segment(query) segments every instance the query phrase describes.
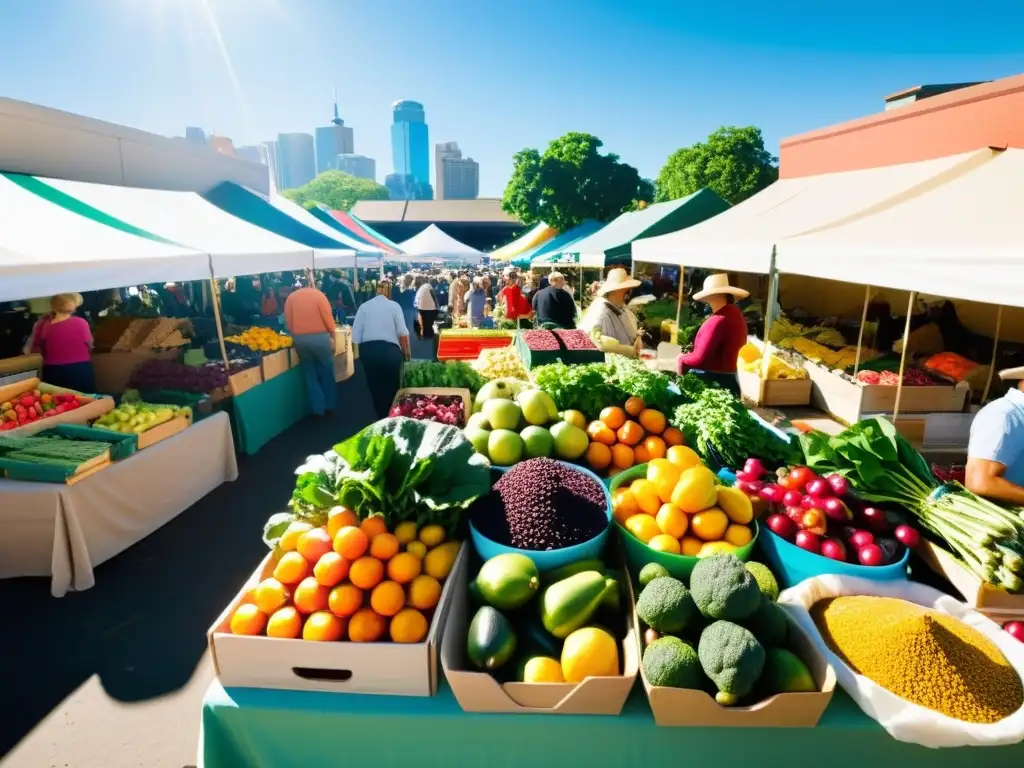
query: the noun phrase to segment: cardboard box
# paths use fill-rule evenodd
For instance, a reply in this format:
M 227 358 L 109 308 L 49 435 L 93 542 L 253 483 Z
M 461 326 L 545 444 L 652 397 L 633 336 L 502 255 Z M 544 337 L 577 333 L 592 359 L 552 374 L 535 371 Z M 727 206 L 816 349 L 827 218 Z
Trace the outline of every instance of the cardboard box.
M 763 382 L 764 386 L 762 390 L 759 374 L 741 370 L 738 374 L 740 392 L 744 399 L 748 400 L 756 405 L 767 406 L 793 406 L 806 405 L 810 404 L 813 384 L 810 379 L 767 380 Z
M 153 445 L 178 433 L 188 428 L 192 422 L 191 418 L 187 416 L 178 416 L 168 421 L 147 430 L 138 435 L 138 449 L 140 450 Z
M 91 397 L 82 393 L 75 393 L 89 400 L 74 410 L 62 413 L 55 416 L 44 418 L 18 428 L 4 432 L 5 435 L 22 437 L 29 436 L 58 424 L 86 424 L 100 417 L 115 407 L 113 399 L 109 397 Z M 0 387 L 0 403 L 4 402 L 34 389 L 38 389 L 43 393 L 68 393 L 74 391 L 41 382 L 37 377 Z
M 267 381 L 290 370 L 289 354 L 291 350 L 287 349 L 283 349 L 275 352 L 264 355 L 261 360 L 262 376 L 264 381 Z
M 451 610 L 441 649 L 441 658 L 445 675 L 462 711 L 513 714 L 615 715 L 620 713 L 633 687 L 639 667 L 639 642 L 634 611 L 627 614 L 627 633 L 621 644 L 623 675 L 614 677 L 589 677 L 579 684 L 563 683 L 542 684 L 513 682 L 502 684 L 488 673 L 469 670 L 466 654 L 466 637 L 472 608 L 468 592 L 468 557 L 456 565 L 462 570 L 454 585 L 459 589 L 453 594 Z M 635 603 L 630 583 L 626 578 L 626 606 Z
M 228 386 L 232 396 L 238 396 L 258 385 L 263 382 L 262 367 L 257 365 L 237 372 L 230 375 L 228 381 Z
M 921 545 L 914 550 L 930 568 L 950 582 L 963 597 L 966 604 L 999 623 L 1012 620 L 1024 620 L 1024 594 L 1015 594 L 996 586 L 985 583 L 944 548 L 927 539 L 922 539 Z
M 112 347 L 112 351 L 128 351 L 138 348 L 142 343 L 159 324 L 160 318 L 138 318 L 133 319 L 117 341 Z
M 297 351 L 293 348 L 288 349 L 289 359 L 289 368 L 295 368 L 299 366 L 299 357 Z
M 119 394 L 128 388 L 131 377 L 140 366 L 151 360 L 161 360 L 180 361 L 183 352 L 177 349 L 158 352 L 150 349 L 134 349 L 104 353 L 95 353 L 92 358 L 97 390 L 104 393 Z
M 466 583 L 457 584 L 459 572 L 465 575 L 468 546 L 464 545 L 444 586 L 425 641 L 419 644 L 328 642 L 232 635 L 229 628 L 231 615 L 253 587 L 271 574 L 274 566 L 272 553 L 268 555 L 207 633 L 210 650 L 216 672 L 222 685 L 271 689 L 391 695 L 430 696 L 436 693 L 438 678 L 438 643 L 444 629 L 454 594 L 466 592 Z
M 0 359 L 0 376 L 29 372 L 35 372 L 36 377 L 40 374 L 43 364 L 42 356 L 39 354 L 34 354 L 20 355 L 8 358 Z
M 404 395 L 444 395 L 457 396 L 461 397 L 463 402 L 464 414 L 462 422 L 459 426 L 464 426 L 472 413 L 472 396 L 471 391 L 467 388 L 457 388 L 426 387 L 422 388 L 410 388 L 400 389 L 396 394 L 392 403 L 392 407 L 398 404 L 399 398 Z

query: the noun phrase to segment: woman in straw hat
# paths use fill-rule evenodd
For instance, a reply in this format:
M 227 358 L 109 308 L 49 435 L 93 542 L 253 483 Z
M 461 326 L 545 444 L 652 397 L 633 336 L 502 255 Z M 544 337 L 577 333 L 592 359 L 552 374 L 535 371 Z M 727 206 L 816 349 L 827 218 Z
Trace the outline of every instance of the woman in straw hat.
M 598 289 L 596 297 L 587 309 L 579 324 L 580 328 L 590 332 L 596 329 L 604 336 L 613 338 L 622 345 L 631 346 L 636 343 L 638 336 L 638 322 L 636 317 L 626 305 L 626 299 L 630 290 L 641 285 L 640 281 L 632 278 L 625 268 L 617 267 L 610 270 L 605 280 Z
M 735 302 L 748 296 L 748 292 L 730 285 L 728 275 L 721 273 L 708 276 L 705 280 L 701 291 L 693 295 L 693 300 L 705 302 L 711 309 L 713 314 L 706 319 L 696 334 L 693 351 L 679 356 L 676 361 L 678 374 L 695 371 L 704 378 L 717 383 L 738 395 L 739 391 L 736 375 L 738 351 L 747 341 L 747 326 L 742 312 Z
M 91 355 L 93 339 L 89 325 L 85 319 L 74 314 L 83 301 L 82 296 L 76 293 L 54 295 L 50 301 L 51 310 L 36 323 L 31 338 L 31 351 L 41 353 L 43 360 L 43 379 L 46 383 L 86 393 L 95 392 L 95 381 Z

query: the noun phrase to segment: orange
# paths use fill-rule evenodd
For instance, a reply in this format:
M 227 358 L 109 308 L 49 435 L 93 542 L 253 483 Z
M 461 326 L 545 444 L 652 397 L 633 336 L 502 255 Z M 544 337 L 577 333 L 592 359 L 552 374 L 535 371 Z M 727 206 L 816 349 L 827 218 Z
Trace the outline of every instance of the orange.
M 668 446 L 684 445 L 685 439 L 683 433 L 678 429 L 674 427 L 667 427 L 661 435 Z
M 299 536 L 304 533 L 312 529 L 312 525 L 308 523 L 299 521 L 292 521 L 289 525 L 285 532 L 281 537 L 278 544 L 279 549 L 286 552 L 295 550 Z
M 398 553 L 400 545 L 396 536 L 389 533 L 382 533 L 373 537 L 371 541 L 369 555 L 383 561 L 389 560 L 393 556 Z
M 333 541 L 333 550 L 351 562 L 363 556 L 369 545 L 369 538 L 359 527 L 347 526 L 339 530 Z
M 402 585 L 392 581 L 383 581 L 373 588 L 370 599 L 370 605 L 377 614 L 388 617 L 394 616 L 402 609 L 405 603 L 405 595 Z
M 295 589 L 293 596 L 293 604 L 300 612 L 308 614 L 327 609 L 328 605 L 329 590 L 312 577 L 307 577 L 301 581 Z
M 344 620 L 327 611 L 318 611 L 308 617 L 302 631 L 303 639 L 309 641 L 336 641 L 342 639 L 345 629 L 345 624 Z
M 361 557 L 351 564 L 349 574 L 349 581 L 360 589 L 369 590 L 376 586 L 382 580 L 384 573 L 384 565 L 377 559 L 370 557 Z
M 260 582 L 253 591 L 252 598 L 255 605 L 264 613 L 270 615 L 286 604 L 289 596 L 287 590 L 279 580 L 271 577 Z
M 646 447 L 641 443 L 633 448 L 635 464 L 643 464 L 649 462 L 651 458 L 651 456 Z
M 668 448 L 666 452 L 666 458 L 672 463 L 684 470 L 701 464 L 701 459 L 693 450 L 683 445 L 675 445 Z
M 358 527 L 359 523 L 358 518 L 352 510 L 342 506 L 335 506 L 329 510 L 327 521 L 327 531 L 332 540 L 334 539 L 340 529 L 347 526 L 354 526 Z
M 700 539 L 693 536 L 684 536 L 680 542 L 682 555 L 693 557 L 697 556 L 704 544 Z
M 350 565 L 349 561 L 334 551 L 329 551 L 323 555 L 313 568 L 313 574 L 317 582 L 326 587 L 334 587 L 347 577 Z
M 302 634 L 303 618 L 293 606 L 287 606 L 279 609 L 269 616 L 266 628 L 266 636 L 285 639 L 296 639 Z
M 634 421 L 626 421 L 618 430 L 617 434 L 619 441 L 628 445 L 633 446 L 637 444 L 643 439 L 644 435 L 642 427 Z
M 647 545 L 653 550 L 672 554 L 680 554 L 681 550 L 679 541 L 671 536 L 666 534 L 660 534 L 651 538 Z
M 729 521 L 725 513 L 716 507 L 711 508 L 694 514 L 691 520 L 691 530 L 698 537 L 704 541 L 716 541 L 721 540 L 727 529 Z
M 656 520 L 660 530 L 664 533 L 676 539 L 681 538 L 686 532 L 689 525 L 689 520 L 686 514 L 674 504 L 668 503 L 662 504 L 656 516 Z
M 667 450 L 666 445 L 661 437 L 652 435 L 647 437 L 642 444 L 650 455 L 651 459 L 658 458 L 664 458 Z
M 596 470 L 601 470 L 610 466 L 612 459 L 612 454 L 611 449 L 607 445 L 600 442 L 591 442 L 587 448 L 586 457 L 587 464 L 592 468 Z
M 429 610 L 435 607 L 439 601 L 442 588 L 438 580 L 431 576 L 424 574 L 414 578 L 408 587 L 408 595 L 407 604 L 411 607 L 423 611 Z
M 386 629 L 386 620 L 369 608 L 361 608 L 349 619 L 348 628 L 348 637 L 351 642 L 375 642 L 383 635 Z
M 388 562 L 387 567 L 388 578 L 401 584 L 410 583 L 416 576 L 420 575 L 422 568 L 422 560 L 412 553 L 406 552 L 397 555 Z
M 332 540 L 325 527 L 318 527 L 301 534 L 297 542 L 296 551 L 304 557 L 311 564 L 318 562 L 321 556 L 332 549 Z
M 374 515 L 363 520 L 359 527 L 366 535 L 370 539 L 377 535 L 387 532 L 387 526 L 382 516 Z
M 328 605 L 333 613 L 341 617 L 349 617 L 362 607 L 363 599 L 363 591 L 351 584 L 343 584 L 330 591 Z
M 629 398 L 625 403 L 624 406 L 625 411 L 631 416 L 636 417 L 644 411 L 646 406 L 644 400 L 639 397 L 634 396 Z
M 622 524 L 630 517 L 640 513 L 640 508 L 635 498 L 629 488 L 620 486 L 612 493 L 612 503 L 613 515 L 616 521 Z
M 615 406 L 610 406 L 603 409 L 600 413 L 599 420 L 613 430 L 619 429 L 626 421 L 626 414 L 623 409 Z
M 239 606 L 231 616 L 230 627 L 232 634 L 241 635 L 259 635 L 263 633 L 268 617 L 254 605 L 246 603 Z
M 405 545 L 409 544 L 417 539 L 417 524 L 413 521 L 405 521 L 396 526 L 394 533 L 400 544 Z
M 657 514 L 662 504 L 656 487 L 653 482 L 645 479 L 639 479 L 630 484 L 630 489 L 641 511 L 645 514 L 653 516 Z
M 634 451 L 630 446 L 619 443 L 611 447 L 612 464 L 615 469 L 620 470 L 627 469 L 633 465 L 635 458 Z
M 638 514 L 632 516 L 625 522 L 624 527 L 637 538 L 646 543 L 656 536 L 662 534 L 654 517 L 646 514 Z
M 671 500 L 671 496 L 680 475 L 681 469 L 665 458 L 654 458 L 649 462 L 647 470 L 647 479 L 653 482 L 658 491 L 659 497 L 663 503 Z
M 586 431 L 591 441 L 605 444 L 606 445 L 613 445 L 616 441 L 615 431 L 607 425 L 601 421 L 593 421 L 587 427 Z
M 286 552 L 280 559 L 274 568 L 273 575 L 277 580 L 286 585 L 291 585 L 296 584 L 306 578 L 309 572 L 309 564 L 305 557 L 297 552 Z
M 420 612 L 412 608 L 408 608 L 401 611 L 392 619 L 390 627 L 390 638 L 397 643 L 419 643 L 426 637 L 429 627 L 427 620 Z
M 664 432 L 667 426 L 667 420 L 665 416 L 662 412 L 652 409 L 645 409 L 638 415 L 638 420 L 642 427 L 649 432 L 659 435 Z
M 752 531 L 748 526 L 734 523 L 732 523 L 727 528 L 722 538 L 726 542 L 737 547 L 741 547 L 749 544 L 753 537 Z

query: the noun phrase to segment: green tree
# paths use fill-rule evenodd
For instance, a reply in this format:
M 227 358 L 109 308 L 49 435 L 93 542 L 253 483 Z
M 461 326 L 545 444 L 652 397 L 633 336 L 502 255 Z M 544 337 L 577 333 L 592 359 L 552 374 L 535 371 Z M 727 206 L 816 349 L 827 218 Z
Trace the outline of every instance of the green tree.
M 709 188 L 733 205 L 748 198 L 778 179 L 777 159 L 766 150 L 761 130 L 755 126 L 737 127 L 722 126 L 708 136 L 707 140 L 676 151 L 670 156 L 655 181 L 658 201 L 677 199 L 691 194 L 703 188 Z
M 283 190 L 282 194 L 289 199 L 308 208 L 321 204 L 333 210 L 350 210 L 358 200 L 389 200 L 388 190 L 374 181 L 356 177 L 338 170 L 330 170 L 321 173 L 305 185 L 294 189 Z
M 599 153 L 602 143 L 597 137 L 586 133 L 570 132 L 551 142 L 543 153 L 536 149 L 524 149 L 515 154 L 513 172 L 504 193 L 501 208 L 528 225 L 541 221 L 564 232 L 588 218 L 600 221 L 609 221 L 635 205 L 635 201 L 652 201 L 654 190 L 652 183 L 641 177 L 637 169 L 620 161 L 618 155 Z

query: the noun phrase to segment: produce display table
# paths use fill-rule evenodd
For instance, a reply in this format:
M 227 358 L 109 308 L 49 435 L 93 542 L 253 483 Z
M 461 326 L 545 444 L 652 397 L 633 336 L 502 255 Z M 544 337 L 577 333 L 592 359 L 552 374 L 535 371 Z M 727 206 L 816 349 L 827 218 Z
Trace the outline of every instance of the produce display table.
M 234 688 L 225 690 L 216 679 L 207 691 L 203 704 L 198 768 L 300 768 L 323 765 L 409 765 L 421 763 L 456 766 L 711 766 L 748 766 L 789 768 L 814 762 L 810 755 L 823 756 L 830 768 L 861 768 L 868 764 L 906 768 L 933 766 L 1022 765 L 1024 744 L 998 748 L 932 750 L 894 740 L 838 689 L 817 729 L 668 728 L 656 726 L 641 686 L 637 685 L 620 716 L 520 715 L 472 714 L 462 712 L 443 678 L 435 698 L 398 697 Z
M 0 578 L 31 576 L 52 576 L 51 593 L 60 597 L 70 590 L 82 591 L 95 585 L 93 568 L 130 547 L 184 511 L 219 485 L 237 478 L 237 467 L 229 419 L 226 414 L 216 414 L 169 438 L 116 463 L 74 485 L 25 482 L 0 479 L 0 521 L 5 533 L 0 539 Z
M 238 450 L 249 455 L 254 454 L 275 437 L 311 413 L 310 409 L 303 374 L 300 368 L 293 368 L 264 382 L 233 398 L 233 422 Z

